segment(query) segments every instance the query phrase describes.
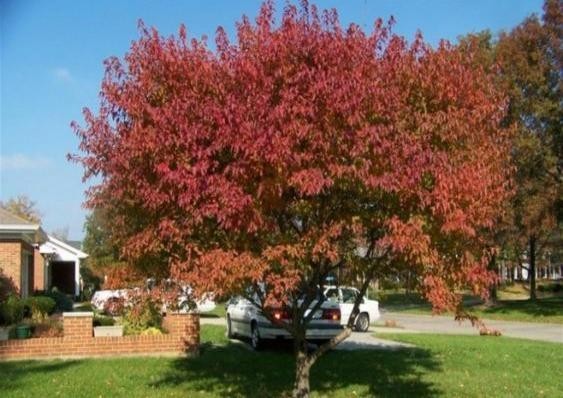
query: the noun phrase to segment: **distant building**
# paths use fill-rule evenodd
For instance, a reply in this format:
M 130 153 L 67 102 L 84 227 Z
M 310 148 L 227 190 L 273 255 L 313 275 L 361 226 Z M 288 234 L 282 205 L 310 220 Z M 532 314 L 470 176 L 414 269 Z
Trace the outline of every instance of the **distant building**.
M 4 277 L 10 278 L 22 297 L 26 297 L 36 291 L 44 291 L 55 287 L 64 292 L 77 297 L 80 293 L 80 272 L 81 260 L 85 259 L 88 255 L 76 247 L 80 242 L 65 242 L 45 233 L 39 224 L 32 223 L 5 210 L 0 207 L 0 269 Z

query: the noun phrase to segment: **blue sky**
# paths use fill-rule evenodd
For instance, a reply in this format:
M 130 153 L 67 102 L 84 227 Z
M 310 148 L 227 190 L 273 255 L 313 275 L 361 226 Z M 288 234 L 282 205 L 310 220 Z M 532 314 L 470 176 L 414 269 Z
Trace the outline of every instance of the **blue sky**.
M 82 121 L 81 110 L 85 106 L 96 109 L 99 87 L 103 72 L 102 61 L 110 55 L 122 56 L 137 36 L 137 22 L 140 18 L 166 35 L 176 33 L 180 23 L 186 24 L 190 35 L 199 37 L 205 33 L 212 39 L 217 26 L 221 25 L 231 34 L 235 24 L 242 14 L 255 17 L 261 1 L 154 1 L 97 0 L 93 1 L 55 0 L 0 0 L 0 200 L 24 193 L 36 201 L 43 216 L 44 228 L 48 231 L 68 227 L 70 239 L 83 238 L 83 223 L 87 211 L 82 208 L 85 186 L 81 181 L 82 171 L 79 166 L 66 161 L 66 153 L 77 151 L 77 140 L 69 126 L 72 120 Z M 397 21 L 395 32 L 410 39 L 419 28 L 430 43 L 436 44 L 441 37 L 453 41 L 460 35 L 489 28 L 493 32 L 510 29 L 531 13 L 541 14 L 542 0 L 425 0 L 361 0 L 353 1 L 320 0 L 315 3 L 322 8 L 337 8 L 343 24 L 354 22 L 369 28 L 377 17 L 388 18 L 393 15 Z M 285 0 L 277 4 L 280 10 Z

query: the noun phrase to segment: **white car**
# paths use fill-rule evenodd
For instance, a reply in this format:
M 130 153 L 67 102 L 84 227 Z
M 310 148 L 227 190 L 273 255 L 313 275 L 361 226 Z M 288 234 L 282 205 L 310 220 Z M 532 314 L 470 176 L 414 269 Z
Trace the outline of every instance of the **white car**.
M 226 311 L 227 334 L 229 338 L 238 337 L 245 337 L 250 338 L 251 344 L 253 349 L 258 350 L 261 346 L 263 339 L 291 339 L 290 333 L 280 325 L 276 325 L 271 322 L 262 314 L 261 310 L 247 299 L 240 297 L 235 297 L 229 300 Z M 341 332 L 343 328 L 340 322 L 341 315 L 339 305 L 325 301 L 312 317 L 308 325 L 306 332 L 306 339 L 313 342 L 320 342 L 328 340 L 337 335 Z M 274 310 L 273 315 L 275 319 L 279 319 L 279 322 L 289 322 L 289 315 L 286 311 L 280 310 Z M 305 316 L 309 315 L 309 310 L 306 311 Z
M 324 295 L 329 302 L 338 303 L 341 311 L 341 324 L 345 326 L 348 322 L 350 316 L 356 299 L 360 293 L 358 289 L 352 287 L 336 286 L 327 286 L 325 288 Z M 359 312 L 354 321 L 355 330 L 362 332 L 367 332 L 370 324 L 374 322 L 380 318 L 379 305 L 378 301 L 374 300 L 371 300 L 364 296 L 359 308 Z
M 205 293 L 200 299 L 195 301 L 195 306 L 194 310 L 200 313 L 204 313 L 212 311 L 216 308 L 216 304 L 214 300 L 214 294 L 210 293 Z M 192 295 L 192 288 L 184 288 L 184 294 L 178 298 L 178 304 L 180 308 L 179 313 L 186 313 L 192 311 L 188 307 L 187 303 L 189 299 Z
M 100 290 L 95 292 L 91 299 L 92 306 L 98 310 L 102 311 L 106 303 L 114 300 L 118 300 L 122 299 L 126 300 L 128 295 L 128 289 L 120 289 L 118 290 Z
M 115 301 L 123 299 L 127 302 L 128 296 L 130 289 L 121 289 L 117 290 L 104 290 L 96 291 L 92 297 L 91 302 L 92 306 L 98 310 L 102 311 L 107 302 Z M 200 300 L 195 301 L 196 308 L 194 310 L 200 313 L 210 312 L 214 310 L 216 306 L 214 299 L 214 294 L 208 293 L 202 296 Z M 179 312 L 182 313 L 188 312 L 184 303 L 186 303 L 188 297 L 191 293 L 191 289 L 187 288 L 184 295 L 180 296 L 178 299 L 178 305 L 180 308 Z M 166 313 L 166 306 L 163 305 L 162 311 Z

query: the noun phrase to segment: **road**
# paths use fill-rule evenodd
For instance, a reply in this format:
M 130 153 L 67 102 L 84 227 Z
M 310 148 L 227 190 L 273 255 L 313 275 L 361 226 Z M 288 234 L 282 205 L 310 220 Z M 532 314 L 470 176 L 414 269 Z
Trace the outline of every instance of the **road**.
M 381 320 L 393 320 L 398 324 L 398 328 L 378 327 L 370 326 L 370 333 L 359 333 L 355 332 L 344 342 L 336 348 L 340 350 L 396 348 L 408 345 L 384 339 L 384 333 L 433 333 L 478 335 L 478 330 L 468 322 L 459 323 L 450 316 L 439 316 L 383 312 Z M 500 330 L 503 336 L 551 342 L 563 343 L 563 325 L 539 323 L 515 322 L 492 320 L 485 320 L 485 324 L 488 328 Z M 201 318 L 201 324 L 211 324 L 225 326 L 225 318 Z M 378 337 L 374 337 L 372 332 L 378 333 Z
M 400 328 L 394 329 L 374 327 L 375 332 L 411 332 L 434 333 L 459 334 L 477 334 L 478 330 L 467 321 L 460 324 L 450 316 L 438 316 L 387 312 L 382 313 L 382 320 L 392 320 L 396 322 Z M 504 321 L 496 320 L 484 320 L 485 324 L 488 328 L 499 330 L 504 336 L 551 342 L 563 343 L 563 325 L 557 324 Z

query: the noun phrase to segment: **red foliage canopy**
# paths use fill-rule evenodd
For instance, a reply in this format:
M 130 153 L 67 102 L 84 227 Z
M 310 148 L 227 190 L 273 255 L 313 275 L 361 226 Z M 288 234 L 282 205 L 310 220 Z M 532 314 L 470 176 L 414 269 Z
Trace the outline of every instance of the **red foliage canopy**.
M 272 298 L 285 300 L 298 284 L 313 286 L 338 265 L 353 272 L 383 276 L 406 266 L 420 276 L 422 290 L 437 308 L 450 308 L 459 302 L 452 289 L 468 284 L 481 293 L 491 280 L 479 231 L 490 227 L 509 192 L 508 142 L 512 132 L 499 124 L 505 112 L 504 100 L 487 74 L 446 41 L 433 50 L 418 35 L 412 44 L 391 32 L 391 25 L 377 21 L 369 35 L 355 24 L 342 29 L 333 10 L 319 14 L 315 8 L 288 6 L 277 24 L 271 3 L 264 4 L 255 24 L 244 18 L 237 25 L 237 43 L 231 43 L 221 28 L 217 31 L 215 52 L 209 49 L 204 40 L 189 40 L 183 25 L 177 37 L 166 38 L 140 24 L 141 35 L 124 59 L 108 58 L 98 114 L 85 110 L 85 128 L 74 124 L 82 154 L 73 157 L 85 167 L 85 177 L 98 176 L 99 183 L 89 191 L 88 205 L 106 207 L 114 221 L 114 232 L 122 244 L 124 256 L 154 274 L 170 274 L 202 289 L 231 292 L 262 282 Z

